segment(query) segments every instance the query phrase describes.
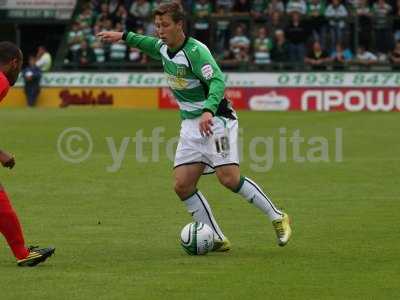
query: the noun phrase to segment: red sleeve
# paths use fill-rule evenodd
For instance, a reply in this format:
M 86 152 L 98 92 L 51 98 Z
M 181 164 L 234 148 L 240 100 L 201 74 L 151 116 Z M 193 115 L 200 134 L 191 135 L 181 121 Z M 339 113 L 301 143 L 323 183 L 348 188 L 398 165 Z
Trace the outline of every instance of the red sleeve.
M 0 74 L 0 103 L 7 94 L 10 87 L 9 83 L 7 79 L 3 73 L 1 71 Z

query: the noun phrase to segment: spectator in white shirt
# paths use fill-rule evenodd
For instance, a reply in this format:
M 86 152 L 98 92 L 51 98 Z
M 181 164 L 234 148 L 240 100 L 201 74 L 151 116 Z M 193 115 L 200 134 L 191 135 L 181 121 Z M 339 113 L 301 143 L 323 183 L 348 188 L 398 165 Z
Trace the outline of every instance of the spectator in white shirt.
M 357 49 L 357 53 L 355 61 L 355 63 L 364 66 L 369 66 L 373 64 L 377 63 L 378 59 L 376 55 L 371 52 L 367 51 L 363 45 L 359 45 Z
M 36 60 L 36 66 L 41 69 L 42 72 L 46 72 L 49 71 L 52 65 L 52 58 L 50 54 L 44 46 L 39 46 L 37 51 Z
M 129 10 L 130 17 L 130 24 L 135 23 L 135 27 L 145 27 L 151 16 L 151 6 L 150 1 L 142 0 L 135 0 L 132 4 Z
M 249 52 L 250 42 L 249 38 L 244 35 L 244 29 L 242 25 L 239 25 L 235 30 L 235 35 L 231 38 L 229 42 L 230 46 L 230 50 L 236 60 L 244 62 L 249 60 Z
M 229 12 L 231 11 L 235 3 L 235 1 L 233 0 L 216 0 L 216 7 L 223 7 Z
M 271 19 L 274 12 L 278 12 L 281 15 L 283 15 L 285 11 L 285 7 L 283 2 L 280 0 L 270 0 L 267 6 L 268 15 L 269 15 Z
M 286 12 L 287 14 L 291 14 L 294 12 L 300 13 L 300 15 L 304 16 L 306 13 L 307 8 L 306 4 L 304 0 L 290 0 L 287 4 L 286 8 Z

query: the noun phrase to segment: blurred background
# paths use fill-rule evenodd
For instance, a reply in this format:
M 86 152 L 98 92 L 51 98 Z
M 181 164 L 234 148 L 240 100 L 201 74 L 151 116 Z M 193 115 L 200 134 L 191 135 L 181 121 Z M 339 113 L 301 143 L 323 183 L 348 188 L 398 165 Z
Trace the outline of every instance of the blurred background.
M 288 0 L 193 0 L 181 2 L 187 13 L 186 32 L 207 45 L 227 76 L 227 97 L 231 99 L 237 109 L 278 110 L 399 110 L 400 102 L 397 87 L 400 83 L 400 76 L 396 72 L 400 67 L 400 0 Z M 31 106 L 106 105 L 145 108 L 177 108 L 163 77 L 161 64 L 123 42 L 114 44 L 102 43 L 95 35 L 102 31 L 132 31 L 147 35 L 156 35 L 151 12 L 163 1 L 129 0 L 31 0 L 27 1 L 0 1 L 0 40 L 10 40 L 20 46 L 24 54 L 24 71 L 8 101 L 3 101 L 2 106 Z
M 358 70 L 373 69 L 386 70 L 395 69 L 400 66 L 400 0 L 306 0 L 191 0 L 182 2 L 188 16 L 187 33 L 208 45 L 225 70 L 303 70 L 316 69 L 321 71 L 330 70 Z M 53 58 L 52 70 L 105 69 L 117 69 L 159 70 L 160 66 L 138 51 L 122 44 L 112 45 L 102 43 L 95 38 L 96 33 L 109 30 L 120 31 L 129 30 L 149 35 L 155 35 L 152 21 L 152 10 L 163 1 L 129 0 L 53 0 L 42 6 L 39 1 L 24 1 L 31 4 L 14 4 L 11 0 L 0 6 L 0 35 L 2 40 L 11 40 L 20 45 L 24 53 L 37 55 L 37 46 L 45 46 Z M 309 59 L 320 52 L 324 62 L 316 65 Z

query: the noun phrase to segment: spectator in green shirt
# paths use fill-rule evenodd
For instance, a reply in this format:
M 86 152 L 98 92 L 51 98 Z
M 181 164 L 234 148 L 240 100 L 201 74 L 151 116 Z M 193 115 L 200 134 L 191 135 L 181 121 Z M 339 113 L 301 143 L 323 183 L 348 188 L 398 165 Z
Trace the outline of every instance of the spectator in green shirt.
M 258 30 L 256 38 L 255 37 L 253 45 L 254 53 L 254 63 L 259 64 L 268 64 L 271 62 L 270 55 L 270 51 L 272 47 L 272 44 L 270 39 L 268 38 L 267 33 L 267 29 L 264 27 L 260 27 Z
M 209 44 L 209 40 L 210 28 L 209 19 L 208 19 L 212 12 L 212 8 L 211 3 L 207 0 L 196 0 L 193 5 L 193 17 L 195 18 L 194 27 L 194 37 L 200 41 L 207 45 Z

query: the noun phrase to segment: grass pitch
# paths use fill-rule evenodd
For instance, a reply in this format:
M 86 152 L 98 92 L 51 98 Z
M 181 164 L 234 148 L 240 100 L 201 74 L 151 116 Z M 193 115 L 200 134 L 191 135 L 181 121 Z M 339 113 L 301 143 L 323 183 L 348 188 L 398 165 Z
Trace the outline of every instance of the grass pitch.
M 398 113 L 273 113 L 239 112 L 240 124 L 243 129 L 244 159 L 241 166 L 242 173 L 256 181 L 269 194 L 276 204 L 289 213 L 293 222 L 293 238 L 285 248 L 278 247 L 270 224 L 260 212 L 239 197 L 220 186 L 214 175 L 204 176 L 198 186 L 208 199 L 221 226 L 234 245 L 230 253 L 214 253 L 201 257 L 189 257 L 178 244 L 180 229 L 191 220 L 172 190 L 171 163 L 166 154 L 166 142 L 179 133 L 179 119 L 176 111 L 147 111 L 69 108 L 64 110 L 0 110 L 0 147 L 17 155 L 17 164 L 15 170 L 0 169 L 1 182 L 6 188 L 21 219 L 28 244 L 56 245 L 56 255 L 43 265 L 32 269 L 17 268 L 6 244 L 2 241 L 0 248 L 0 299 L 257 299 L 398 299 L 400 277 L 399 256 L 400 250 L 399 233 L 400 223 L 399 180 L 400 126 Z M 86 161 L 75 165 L 61 159 L 57 149 L 57 141 L 60 134 L 68 127 L 82 127 L 92 136 L 93 151 Z M 328 161 L 312 162 L 295 162 L 289 139 L 297 128 L 306 142 L 300 149 L 303 156 L 310 152 L 312 137 L 323 137 L 329 144 Z M 138 161 L 136 144 L 131 139 L 141 130 L 144 137 L 150 137 L 154 127 L 163 127 L 162 136 L 165 140 L 156 152 L 149 142 L 143 145 L 143 158 L 149 162 Z M 258 157 L 266 153 L 262 141 L 251 158 L 249 146 L 254 137 L 270 137 L 273 142 L 273 164 L 268 172 L 260 170 L 266 162 Z M 106 137 L 112 138 L 118 151 L 126 137 L 126 156 L 116 172 Z M 335 128 L 343 128 L 343 162 L 337 161 Z M 78 155 L 83 141 L 73 140 L 70 149 Z M 287 153 L 280 158 L 280 139 L 287 142 Z M 285 135 L 278 128 L 285 128 Z

